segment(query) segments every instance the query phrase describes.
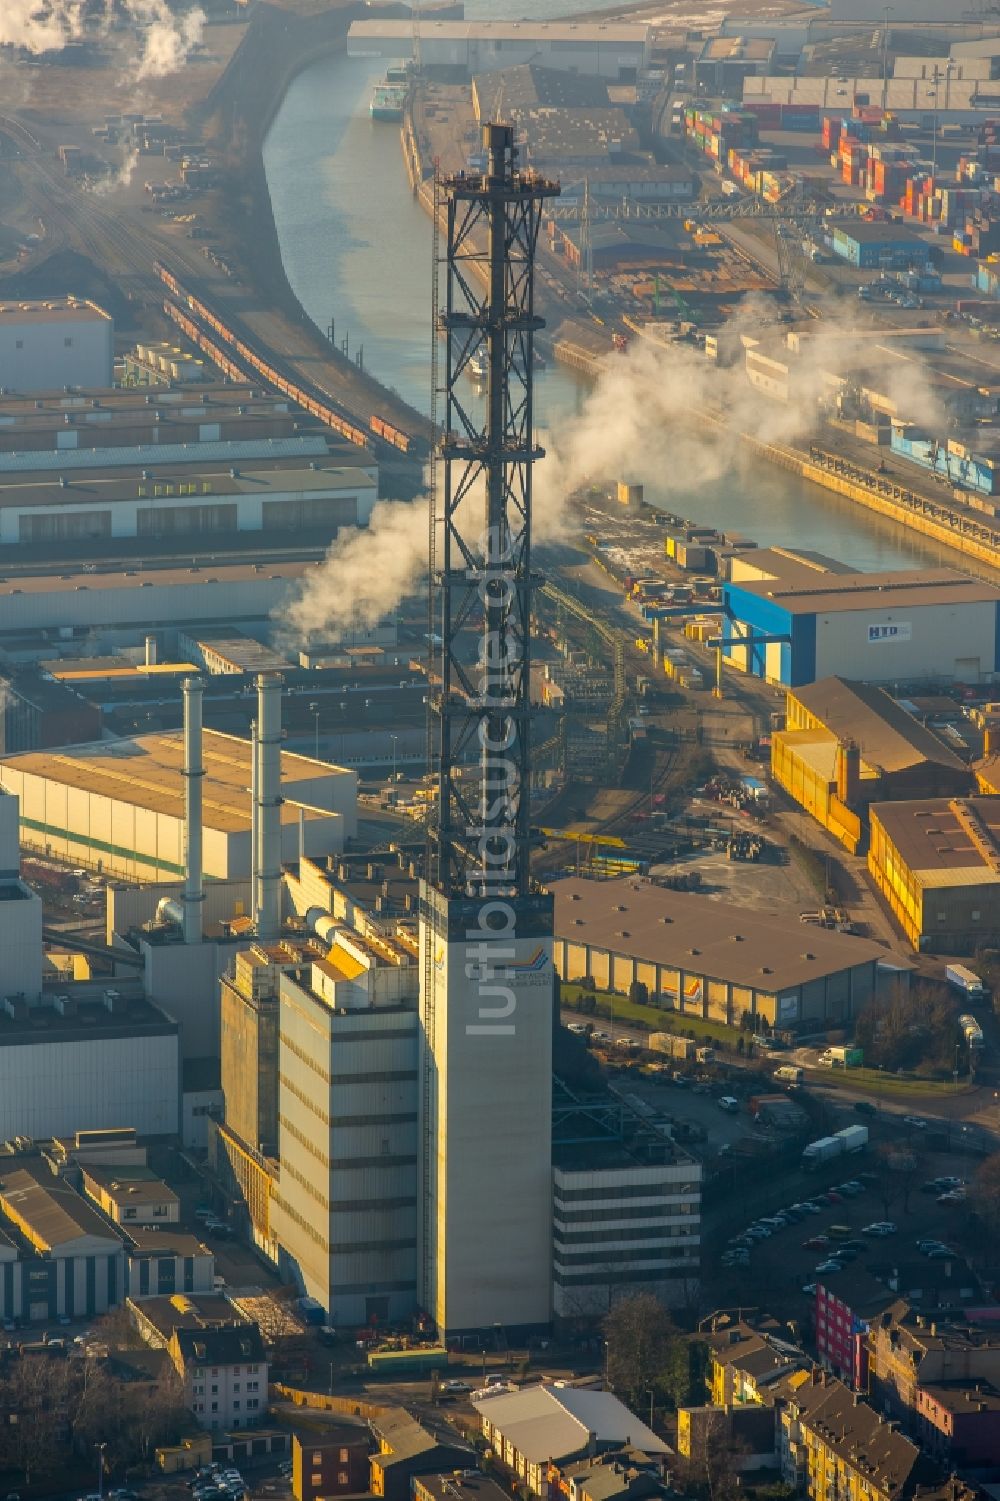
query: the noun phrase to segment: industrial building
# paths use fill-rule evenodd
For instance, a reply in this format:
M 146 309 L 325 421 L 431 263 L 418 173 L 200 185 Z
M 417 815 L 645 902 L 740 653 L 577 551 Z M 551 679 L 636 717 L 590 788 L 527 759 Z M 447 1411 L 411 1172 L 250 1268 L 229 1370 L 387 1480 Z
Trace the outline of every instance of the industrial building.
M 325 957 L 304 964 L 297 977 L 280 974 L 278 1096 L 280 1179 L 271 1214 L 281 1269 L 321 1304 L 331 1325 L 357 1327 L 407 1319 L 417 1307 L 416 1220 L 418 1085 L 417 967 L 412 954 L 384 940 L 364 939 L 320 918 L 319 928 L 336 936 Z
M 48 680 L 32 670 L 10 670 L 0 676 L 0 756 L 27 750 L 44 749 L 81 739 L 96 739 L 101 735 L 102 717 L 100 707 L 90 702 L 69 686 Z
M 929 728 L 921 723 L 883 689 L 834 676 L 789 692 L 786 697 L 786 724 L 771 735 L 771 771 L 776 783 L 854 854 L 865 836 L 867 805 L 892 799 L 959 796 L 971 790 L 971 769 Z
M 232 562 L 218 561 L 203 565 L 85 570 L 56 574 L 27 574 L 0 580 L 0 635 L 57 630 L 69 631 L 105 627 L 117 630 L 173 628 L 186 622 L 224 623 L 237 628 L 240 621 L 265 621 L 293 598 L 318 564 L 298 561 Z
M 901 224 L 872 222 L 854 219 L 847 223 L 833 225 L 832 248 L 836 254 L 858 269 L 904 269 L 915 263 L 923 264 L 927 257 L 927 247 L 915 233 Z
M 558 1322 L 601 1316 L 622 1293 L 651 1292 L 668 1305 L 690 1302 L 700 1274 L 702 1165 L 642 1117 L 624 1106 L 617 1096 L 576 1095 L 563 1081 L 556 1079 L 553 1104 L 553 1315 Z
M 555 906 L 554 964 L 564 982 L 592 979 L 598 990 L 626 994 L 635 980 L 645 985 L 652 1001 L 693 1019 L 701 1017 L 740 1027 L 745 1018 L 783 1029 L 845 1025 L 876 995 L 879 963 L 887 954 L 879 944 L 810 926 L 807 932 L 779 917 L 703 897 L 668 891 L 638 877 L 610 882 L 567 877 L 552 884 Z
M 72 1189 L 51 1174 L 39 1158 L 14 1160 L 0 1172 L 0 1225 L 5 1226 L 5 1240 L 18 1248 L 21 1267 L 19 1308 L 14 1278 L 18 1265 L 0 1243 L 0 1263 L 3 1273 L 3 1300 L 6 1317 L 45 1322 L 58 1318 L 87 1319 L 103 1313 L 123 1300 L 124 1292 L 124 1247 L 118 1232 Z
M 23 393 L 51 391 L 55 387 L 110 387 L 113 379 L 114 326 L 109 314 L 92 302 L 69 298 L 57 301 L 5 301 L 0 304 L 0 387 Z
M 436 21 L 422 17 L 418 23 L 421 64 L 425 68 L 460 69 L 470 75 L 531 63 L 578 74 L 594 74 L 615 82 L 633 83 L 650 60 L 651 28 L 635 24 L 514 21 Z M 348 55 L 354 57 L 412 57 L 416 27 L 411 20 L 380 19 L 353 21 L 348 32 Z
M 960 682 L 975 684 L 991 682 L 1000 668 L 1000 587 L 944 568 L 908 571 L 822 575 L 811 582 L 798 578 L 724 583 L 723 600 L 726 630 L 725 656 L 731 666 L 794 689 L 833 675 L 875 683 Z
M 720 35 L 708 38 L 694 64 L 695 84 L 711 96 L 740 98 L 743 82 L 747 77 L 765 75 L 770 71 L 777 51 L 777 42 L 773 37 L 731 36 Z
M 10 1017 L 40 999 L 42 987 L 42 903 L 40 897 L 20 879 L 19 811 L 18 798 L 0 790 L 0 952 L 2 967 L 0 974 L 0 1001 Z M 0 1113 L 4 1105 L 0 1098 Z
M 125 1241 L 125 1292 L 130 1299 L 212 1293 L 215 1286 L 215 1257 L 211 1250 L 193 1235 L 174 1228 L 166 1229 L 158 1226 L 152 1229 L 129 1227 Z
M 21 843 L 68 861 L 132 880 L 154 881 L 175 878 L 184 872 L 184 826 L 183 735 L 179 731 L 67 747 L 58 754 L 28 752 L 0 760 L 0 785 L 20 798 Z M 203 829 L 205 876 L 222 879 L 248 877 L 251 870 L 251 741 L 209 731 L 204 734 Z M 321 855 L 337 851 L 356 830 L 356 773 L 286 751 L 281 756 L 281 860 L 295 860 L 303 840 L 306 854 Z
M 124 467 L 137 470 L 170 464 L 195 464 L 228 458 L 232 463 L 281 458 L 321 458 L 378 475 L 370 454 L 320 425 L 282 396 L 247 386 L 219 382 L 191 387 L 159 387 L 153 394 L 128 386 L 47 390 L 29 398 L 8 389 L 0 392 L 0 473 L 29 474 L 51 470 L 67 473 L 92 468 Z
M 163 539 L 185 534 L 252 532 L 266 533 L 323 529 L 331 534 L 342 526 L 366 525 L 376 498 L 377 486 L 366 471 L 321 458 L 279 459 L 256 459 L 239 469 L 225 459 L 192 464 L 158 463 L 147 479 L 115 466 L 72 468 L 63 473 L 34 474 L 29 478 L 0 472 L 0 546 L 77 542 L 91 545 L 105 540 L 138 538 Z
M 180 1200 L 174 1191 L 144 1164 L 107 1166 L 88 1164 L 82 1167 L 83 1188 L 85 1193 L 109 1219 L 119 1226 L 156 1226 L 180 1223 Z
M 142 999 L 136 981 L 115 981 L 119 989 L 106 999 L 101 984 L 79 982 L 71 987 L 72 995 L 48 996 L 34 1007 L 8 1000 L 0 1011 L 0 1141 L 20 1135 L 36 1139 L 73 1134 L 83 1122 L 90 1128 L 116 1128 L 126 1121 L 146 1137 L 178 1134 L 181 1090 L 179 1023 Z M 41 963 L 41 933 L 37 951 Z
M 972 954 L 981 943 L 992 943 L 1000 929 L 1000 801 L 986 796 L 877 804 L 870 807 L 870 838 L 868 868 L 872 881 L 914 949 L 933 953 Z

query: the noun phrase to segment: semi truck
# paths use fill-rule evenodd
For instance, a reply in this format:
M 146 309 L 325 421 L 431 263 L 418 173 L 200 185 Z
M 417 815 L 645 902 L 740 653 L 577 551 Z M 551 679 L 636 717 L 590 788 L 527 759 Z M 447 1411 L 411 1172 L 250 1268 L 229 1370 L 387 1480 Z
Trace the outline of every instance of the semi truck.
M 795 1065 L 782 1065 L 775 1070 L 774 1079 L 784 1083 L 798 1085 L 804 1082 L 804 1069 Z
M 862 1126 L 849 1126 L 827 1137 L 821 1138 L 808 1144 L 804 1149 L 802 1156 L 802 1167 L 808 1170 L 836 1157 L 861 1151 L 868 1145 L 869 1137 L 868 1127 Z
M 807 1170 L 812 1170 L 827 1161 L 843 1154 L 844 1144 L 838 1136 L 828 1136 L 809 1143 L 804 1149 L 802 1155 L 802 1167 Z
M 949 964 L 945 970 L 945 976 L 947 983 L 970 1000 L 984 999 L 987 993 L 986 989 L 980 977 L 964 965 L 958 964 Z
M 649 1035 L 649 1050 L 661 1053 L 676 1059 L 691 1062 L 706 1063 L 714 1060 L 714 1048 L 710 1045 L 697 1043 L 695 1039 L 668 1032 L 656 1032 Z

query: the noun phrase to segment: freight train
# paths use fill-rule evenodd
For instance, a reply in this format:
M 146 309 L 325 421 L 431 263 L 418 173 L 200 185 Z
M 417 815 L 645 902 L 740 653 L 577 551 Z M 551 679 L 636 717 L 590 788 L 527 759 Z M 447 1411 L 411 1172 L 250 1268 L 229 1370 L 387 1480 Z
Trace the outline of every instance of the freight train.
M 414 441 L 411 436 L 375 412 L 369 418 L 370 432 L 359 425 L 350 413 L 335 403 L 328 393 L 315 394 L 288 376 L 245 340 L 238 337 L 203 301 L 187 290 L 166 266 L 157 261 L 157 274 L 173 295 L 235 352 L 235 358 L 226 354 L 195 322 L 170 303 L 163 304 L 168 316 L 229 375 L 238 380 L 246 380 L 248 371 L 253 371 L 305 410 L 358 446 L 371 447 L 371 434 L 404 453 L 413 451 Z

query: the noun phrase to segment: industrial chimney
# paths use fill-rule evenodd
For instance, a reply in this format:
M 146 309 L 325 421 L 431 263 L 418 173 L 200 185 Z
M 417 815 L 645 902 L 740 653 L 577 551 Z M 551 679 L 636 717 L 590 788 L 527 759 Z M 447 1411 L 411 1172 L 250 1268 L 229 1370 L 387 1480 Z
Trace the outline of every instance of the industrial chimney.
M 281 695 L 283 679 L 279 673 L 259 674 L 257 679 L 258 699 L 257 731 L 259 764 L 258 769 L 257 891 L 256 924 L 258 938 L 265 943 L 275 943 L 281 935 Z
M 250 899 L 250 908 L 256 919 L 259 903 L 257 882 L 259 866 L 258 854 L 259 848 L 259 792 L 258 788 L 259 750 L 256 720 L 252 720 L 250 725 L 251 735 L 251 780 L 250 789 L 251 811 Z
M 184 714 L 184 754 L 185 802 L 184 857 L 185 881 L 183 900 L 183 931 L 186 944 L 199 943 L 202 939 L 203 868 L 203 780 L 204 774 L 202 749 L 203 683 L 199 678 L 188 678 L 183 682 Z

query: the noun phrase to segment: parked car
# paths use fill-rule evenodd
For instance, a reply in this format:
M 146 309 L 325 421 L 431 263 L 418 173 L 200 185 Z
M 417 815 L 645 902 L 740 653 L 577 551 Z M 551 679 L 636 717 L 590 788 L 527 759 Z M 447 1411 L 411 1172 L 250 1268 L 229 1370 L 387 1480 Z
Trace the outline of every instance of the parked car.
M 891 1235 L 897 1233 L 897 1227 L 894 1222 L 883 1221 L 879 1222 L 874 1222 L 864 1227 L 861 1233 L 865 1235 L 880 1237 Z
M 802 1242 L 803 1249 L 822 1249 L 830 1244 L 829 1237 L 825 1235 L 817 1235 L 809 1238 Z
M 913 1129 L 920 1130 L 926 1129 L 927 1125 L 926 1119 L 913 1115 L 907 1115 L 903 1117 L 903 1122 Z
M 739 1109 L 739 1101 L 736 1097 L 730 1096 L 723 1096 L 718 1101 L 719 1108 L 730 1113 L 736 1113 Z
M 829 1273 L 838 1272 L 843 1269 L 840 1261 L 835 1259 L 829 1259 L 815 1266 L 816 1273 Z

